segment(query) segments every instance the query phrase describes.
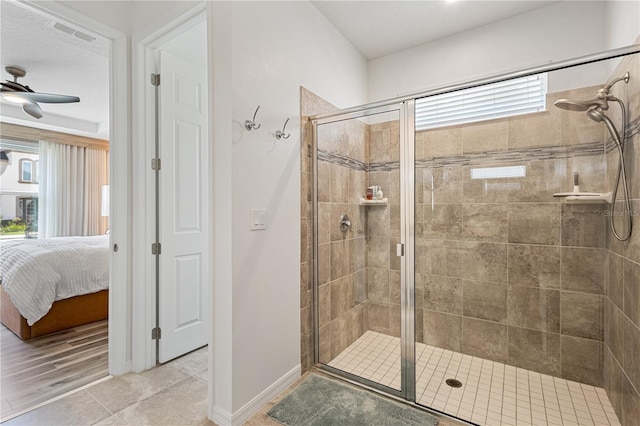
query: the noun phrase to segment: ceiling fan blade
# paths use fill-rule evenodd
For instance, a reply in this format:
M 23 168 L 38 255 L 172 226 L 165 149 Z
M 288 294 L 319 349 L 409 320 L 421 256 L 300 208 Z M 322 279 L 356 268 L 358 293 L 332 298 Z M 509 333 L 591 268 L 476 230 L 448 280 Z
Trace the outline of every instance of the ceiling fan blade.
M 34 102 L 25 102 L 22 106 L 23 111 L 35 118 L 39 119 L 43 117 L 43 113 L 42 110 L 38 104 Z
M 25 86 L 17 82 L 14 82 L 7 80 L 4 82 L 0 82 L 3 91 L 29 92 L 34 92 L 27 86 Z
M 53 103 L 71 103 L 80 101 L 79 97 L 75 96 L 64 95 L 43 93 L 33 92 L 12 92 L 12 96 L 18 97 L 30 102 Z

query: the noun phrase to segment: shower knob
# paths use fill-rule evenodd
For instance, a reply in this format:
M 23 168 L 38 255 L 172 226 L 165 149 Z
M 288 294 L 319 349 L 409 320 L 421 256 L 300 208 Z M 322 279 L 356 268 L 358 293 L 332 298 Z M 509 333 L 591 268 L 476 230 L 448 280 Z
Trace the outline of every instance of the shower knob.
M 350 230 L 351 224 L 349 217 L 345 214 L 343 214 L 340 218 L 340 228 L 341 232 L 346 233 Z

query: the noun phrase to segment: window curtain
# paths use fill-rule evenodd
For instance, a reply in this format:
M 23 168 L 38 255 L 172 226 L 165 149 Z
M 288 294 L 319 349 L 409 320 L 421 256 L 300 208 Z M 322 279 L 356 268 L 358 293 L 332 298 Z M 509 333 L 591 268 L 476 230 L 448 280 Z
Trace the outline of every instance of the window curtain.
M 101 198 L 101 186 L 108 183 L 108 151 L 92 149 L 79 146 L 40 141 L 40 162 L 38 230 L 39 238 L 47 238 L 65 236 L 85 236 L 105 234 L 108 219 L 100 216 Z

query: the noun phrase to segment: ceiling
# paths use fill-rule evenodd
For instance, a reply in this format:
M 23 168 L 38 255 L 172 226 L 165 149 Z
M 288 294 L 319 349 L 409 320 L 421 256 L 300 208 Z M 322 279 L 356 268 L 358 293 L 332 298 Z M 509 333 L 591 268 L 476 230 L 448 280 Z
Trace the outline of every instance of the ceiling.
M 479 27 L 500 20 L 531 11 L 538 8 L 550 5 L 554 1 L 481 1 L 477 0 L 457 1 L 433 0 L 414 1 L 398 0 L 374 1 L 321 1 L 315 0 L 311 2 L 356 48 L 368 60 L 373 59 Z
M 81 101 L 76 104 L 40 104 L 45 116 L 39 120 L 33 119 L 17 107 L 4 101 L 0 101 L 0 113 L 3 121 L 19 124 L 108 139 L 109 107 L 109 78 L 108 41 L 98 38 L 91 43 L 53 28 L 51 19 L 14 2 L 0 1 L 0 59 L 2 80 L 12 79 L 4 69 L 7 65 L 22 66 L 28 74 L 19 81 L 36 91 L 79 96 Z M 313 5 L 369 60 L 475 28 L 550 4 L 550 1 L 461 1 L 454 2 L 441 0 L 419 1 L 387 0 L 383 1 L 312 1 Z M 91 35 L 90 30 L 77 28 Z
M 106 40 L 97 37 L 92 43 L 52 27 L 53 21 L 49 18 L 14 2 L 2 1 L 0 5 L 0 58 L 2 81 L 13 79 L 3 68 L 10 65 L 23 67 L 28 74 L 17 81 L 28 86 L 34 91 L 78 96 L 81 102 L 68 104 L 51 104 L 39 103 L 45 116 L 40 119 L 33 118 L 24 113 L 19 106 L 4 101 L 0 102 L 0 113 L 2 121 L 107 139 L 109 118 L 109 46 Z M 88 30 L 75 27 L 83 34 L 92 35 Z M 74 28 L 71 24 L 64 22 L 66 26 Z

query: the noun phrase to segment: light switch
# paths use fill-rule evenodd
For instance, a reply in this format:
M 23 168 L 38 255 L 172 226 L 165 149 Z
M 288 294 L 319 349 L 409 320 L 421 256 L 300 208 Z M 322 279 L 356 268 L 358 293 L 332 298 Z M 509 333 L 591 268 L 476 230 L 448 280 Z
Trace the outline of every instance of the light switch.
M 251 219 L 250 230 L 265 230 L 267 227 L 267 215 L 266 210 L 253 209 L 249 212 L 251 212 Z

